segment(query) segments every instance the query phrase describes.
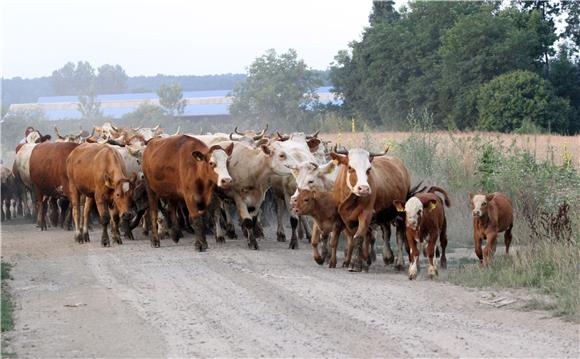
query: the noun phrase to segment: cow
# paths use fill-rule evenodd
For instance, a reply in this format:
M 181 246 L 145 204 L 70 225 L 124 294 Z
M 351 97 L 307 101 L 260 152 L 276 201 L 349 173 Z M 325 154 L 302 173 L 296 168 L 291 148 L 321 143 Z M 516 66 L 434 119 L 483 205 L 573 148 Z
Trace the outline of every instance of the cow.
M 509 248 L 512 240 L 513 218 L 513 209 L 512 202 L 505 194 L 498 192 L 489 194 L 468 192 L 468 195 L 472 211 L 473 219 L 473 228 L 475 252 L 480 262 L 480 266 L 484 267 L 489 263 L 496 249 L 496 244 L 498 233 L 505 232 L 504 236 L 506 252 L 509 256 Z M 486 240 L 486 244 L 482 252 L 482 240 Z
M 401 160 L 395 157 L 385 155 L 387 150 L 381 154 L 374 154 L 359 148 L 339 152 L 335 149 L 330 155 L 341 167 L 333 191 L 340 216 L 345 226 L 346 233 L 354 239 L 349 240 L 347 255 L 343 266 L 349 267 L 349 270 L 358 272 L 368 269 L 370 236 L 369 227 L 374 214 L 383 223 L 389 223 L 398 215 L 392 201 L 397 200 L 404 201 L 410 191 L 411 175 Z M 403 266 L 403 245 L 405 233 L 404 223 L 395 221 L 397 232 L 398 253 L 396 267 L 401 270 Z M 385 239 L 385 249 L 389 244 Z M 353 254 L 355 259 L 351 261 Z
M 160 243 L 158 235 L 157 221 L 158 211 L 158 199 L 163 199 L 168 202 L 169 212 L 172 225 L 171 234 L 173 240 L 177 242 L 179 238 L 178 234 L 176 211 L 180 202 L 185 202 L 195 233 L 195 248 L 200 252 L 207 248 L 202 217 L 208 210 L 215 186 L 219 184 L 226 187 L 231 185 L 231 176 L 224 176 L 220 179 L 214 168 L 218 166 L 212 159 L 213 153 L 224 149 L 218 145 L 208 147 L 201 141 L 195 138 L 184 135 L 179 135 L 166 138 L 157 138 L 150 141 L 144 151 L 142 167 L 146 182 L 152 226 L 151 243 L 152 247 L 159 247 Z
M 441 267 L 445 270 L 447 262 L 445 252 L 448 240 L 446 231 L 447 227 L 444 206 L 450 207 L 450 201 L 447 192 L 441 188 L 436 186 L 431 186 L 426 193 L 419 193 L 404 202 L 396 199 L 393 203 L 399 212 L 405 213 L 406 235 L 407 243 L 410 249 L 409 258 L 410 263 L 408 274 L 410 280 L 416 279 L 419 268 L 419 251 L 417 247 L 419 243 L 423 244 L 424 240 L 429 237 L 424 255 L 428 257 L 429 264 L 428 271 L 429 278 L 433 279 L 438 273 L 434 260 L 435 251 L 437 240 L 439 240 L 441 248 Z M 434 193 L 442 193 L 444 199 Z
M 296 164 L 294 159 L 288 154 L 278 141 L 273 141 L 267 144 L 263 144 L 256 148 L 245 143 L 234 141 L 227 141 L 219 144 L 223 147 L 233 144 L 233 150 L 228 163 L 228 170 L 233 180 L 233 184 L 229 190 L 221 191 L 224 198 L 234 202 L 239 216 L 242 222 L 242 230 L 248 241 L 248 246 L 253 249 L 258 249 L 255 232 L 261 207 L 265 197 L 266 191 L 270 186 L 271 176 L 291 176 L 291 171 L 288 166 L 292 166 Z M 216 221 L 216 225 L 220 225 L 220 221 Z
M 69 155 L 79 144 L 72 142 L 61 142 L 57 143 L 42 143 L 35 146 L 32 150 L 30 158 L 30 177 L 36 200 L 37 222 L 41 230 L 47 230 L 45 215 L 46 215 L 45 199 L 49 197 L 53 205 L 53 215 L 51 218 L 52 225 L 55 226 L 58 219 L 58 210 L 56 204 L 57 198 L 64 196 L 70 199 L 69 194 L 69 186 L 66 165 L 66 160 Z M 62 214 L 64 214 L 68 206 L 68 202 L 63 202 Z
M 128 221 L 132 217 L 131 208 L 133 200 L 133 191 L 135 187 L 136 175 L 128 176 L 122 159 L 119 153 L 106 144 L 85 143 L 78 146 L 71 152 L 66 161 L 66 169 L 69 182 L 69 197 L 72 203 L 75 228 L 74 238 L 76 242 L 81 243 L 89 242 L 88 223 L 90 211 L 95 202 L 102 227 L 101 246 L 111 246 L 107 229 L 110 222 L 113 241 L 118 244 L 122 244 L 119 231 L 119 217 L 121 217 L 123 226 L 128 226 Z M 80 222 L 80 203 L 81 195 L 85 195 L 82 229 Z
M 72 142 L 79 143 L 83 142 L 84 138 L 85 138 L 89 137 L 89 133 L 85 131 L 81 130 L 78 134 L 74 135 L 70 134 L 65 135 L 61 135 L 57 127 L 55 125 L 54 129 L 57 136 L 57 138 L 54 142 Z
M 313 217 L 315 222 L 313 228 L 311 244 L 313 251 L 313 258 L 318 264 L 322 265 L 326 257 L 326 253 L 320 254 L 318 250 L 318 244 L 321 236 L 325 242 L 330 234 L 330 238 L 331 256 L 329 262 L 329 268 L 336 268 L 337 259 L 336 252 L 339 236 L 343 229 L 343 225 L 338 210 L 337 204 L 334 198 L 333 192 L 310 190 L 304 190 L 298 189 L 297 194 L 293 202 L 293 212 L 297 215 L 309 215 Z
M 5 166 L 1 166 L 0 171 L 1 182 L 0 195 L 0 201 L 1 221 L 13 219 L 13 214 L 11 210 L 12 205 L 12 201 L 17 197 L 18 193 L 17 194 L 18 188 L 15 177 L 11 170 Z

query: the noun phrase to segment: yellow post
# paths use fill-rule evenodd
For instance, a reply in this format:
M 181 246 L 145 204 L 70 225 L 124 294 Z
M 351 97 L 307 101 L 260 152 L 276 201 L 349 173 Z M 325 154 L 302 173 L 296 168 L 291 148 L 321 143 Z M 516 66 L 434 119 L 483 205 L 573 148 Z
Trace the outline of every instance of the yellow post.
M 355 133 L 356 131 L 355 123 L 355 119 L 353 118 L 352 117 L 351 124 L 352 133 Z

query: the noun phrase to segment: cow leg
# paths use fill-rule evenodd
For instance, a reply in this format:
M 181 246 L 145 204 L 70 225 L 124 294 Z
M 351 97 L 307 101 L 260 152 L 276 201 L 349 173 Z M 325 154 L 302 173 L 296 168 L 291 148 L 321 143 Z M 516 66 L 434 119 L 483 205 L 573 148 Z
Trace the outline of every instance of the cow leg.
M 194 235 L 195 241 L 194 246 L 195 244 L 195 249 L 201 252 L 205 251 L 208 247 L 205 237 L 205 232 L 204 225 L 203 216 L 198 214 L 196 217 L 190 217 L 190 220 L 195 233 Z
M 246 205 L 243 201 L 240 196 L 234 194 L 234 199 L 239 216 L 242 221 L 242 231 L 244 235 L 247 239 L 248 244 L 248 248 L 258 250 L 258 244 L 254 235 L 253 228 L 253 221 L 250 215 Z
M 407 242 L 410 249 L 409 258 L 410 261 L 409 266 L 408 274 L 409 280 L 416 279 L 419 269 L 419 257 L 420 253 L 417 244 L 416 240 L 412 237 L 407 237 Z
M 370 226 L 369 228 L 368 235 L 369 239 L 369 243 L 370 249 L 369 256 L 367 259 L 367 263 L 369 267 L 374 261 L 375 263 L 377 255 L 376 257 L 375 245 L 376 239 L 374 235 L 374 231 Z
M 237 235 L 235 231 L 235 227 L 233 223 L 233 220 L 231 210 L 229 207 L 229 203 L 227 201 L 223 201 L 222 206 L 223 210 L 225 214 L 225 218 L 226 224 L 225 223 L 227 237 L 231 239 L 237 239 Z
M 44 195 L 38 191 L 37 191 L 36 195 L 37 209 L 37 221 L 39 228 L 40 226 L 41 231 L 47 230 L 46 219 L 46 208 L 44 199 Z
M 435 233 L 431 233 L 430 236 L 429 241 L 427 245 L 427 249 L 426 250 L 429 264 L 428 267 L 428 275 L 429 279 L 434 279 L 434 277 L 438 275 L 438 271 L 436 265 L 434 257 L 435 255 L 435 250 L 437 239 L 437 234 Z
M 264 234 L 262 222 L 262 211 L 263 210 L 259 209 L 256 214 L 253 218 L 254 225 L 253 230 L 255 237 L 263 239 L 264 238 Z
M 226 234 L 224 229 L 222 226 L 222 207 L 220 203 L 221 201 L 217 199 L 214 199 L 215 202 L 213 208 L 214 219 L 215 229 L 215 234 L 214 232 L 216 243 L 225 243 L 225 234 Z
M 330 241 L 331 253 L 331 257 L 329 261 L 329 268 L 336 268 L 337 260 L 337 248 L 339 237 L 340 237 L 341 229 L 339 224 L 335 224 L 331 233 Z
M 284 205 L 284 200 L 281 196 L 275 195 L 274 196 L 275 206 L 276 210 L 277 222 L 277 241 L 282 242 L 286 241 L 286 238 L 283 223 L 283 211 L 285 210 Z
M 51 196 L 48 201 L 49 201 L 50 215 L 49 217 L 51 226 L 55 228 L 56 227 L 58 226 L 58 222 L 59 214 L 57 200 L 55 197 Z
M 324 256 L 321 256 L 318 250 L 318 246 L 321 233 L 319 227 L 315 224 L 313 228 L 312 236 L 311 240 L 311 244 L 313 252 L 313 257 L 316 263 L 320 265 L 324 265 Z
M 384 246 L 383 251 L 383 261 L 385 265 L 393 264 L 394 260 L 394 256 L 390 245 L 391 227 L 389 223 L 384 223 L 380 225 L 380 226 L 382 230 L 382 234 Z
M 155 248 L 160 248 L 160 242 L 158 232 L 158 198 L 157 196 L 146 183 L 146 188 L 148 200 L 149 208 L 149 212 L 151 224 L 151 246 Z
M 447 234 L 446 229 L 447 231 L 447 226 L 446 219 L 444 219 L 441 232 L 439 238 L 440 243 L 441 247 L 441 261 L 440 259 L 442 269 L 447 269 L 446 249 L 448 242 Z
M 513 225 L 511 225 L 506 231 L 504 235 L 505 244 L 506 248 L 506 255 L 509 255 L 509 250 L 510 244 L 512 240 L 512 231 Z
M 368 232 L 370 223 L 371 215 L 371 211 L 367 211 L 359 215 L 359 220 L 358 227 L 353 239 L 353 250 L 352 254 L 354 257 L 350 264 L 349 271 L 354 272 L 361 272 L 363 269 L 363 262 L 367 270 L 368 266 L 366 262 L 368 257 Z
M 107 204 L 102 197 L 102 195 L 95 193 L 95 198 L 98 214 L 99 212 L 99 217 L 102 228 L 101 245 L 105 247 L 110 247 L 111 245 L 108 233 L 108 227 L 111 220 L 109 213 Z M 88 196 L 85 203 L 86 204 L 88 200 Z
M 406 231 L 404 223 L 397 223 L 396 226 L 397 249 L 397 256 L 395 264 L 395 268 L 400 271 L 404 269 L 403 248 L 405 245 L 404 243 L 406 239 L 406 235 L 405 231 Z
M 80 243 L 86 243 L 90 242 L 89 229 L 90 215 L 94 202 L 94 198 L 91 196 L 85 196 L 85 203 L 83 209 L 83 215 L 82 220 L 83 218 L 82 229 L 82 235 L 80 241 Z
M 179 222 L 177 216 L 177 205 L 178 204 L 173 201 L 168 201 L 168 212 L 170 220 L 170 236 L 171 238 L 174 243 L 178 243 L 180 238 L 180 227 Z
M 342 267 L 349 267 L 352 259 L 353 249 L 354 244 L 353 239 L 353 237 L 349 234 L 347 234 L 347 245 L 345 251 L 345 259 L 342 265 Z
M 74 238 L 77 243 L 83 243 L 83 238 L 81 230 L 80 213 L 80 193 L 75 189 L 71 188 L 70 198 L 71 202 L 73 222 L 74 222 L 75 230 Z M 88 238 L 88 233 L 87 236 Z
M 303 228 L 305 236 L 309 241 L 311 237 L 311 232 L 309 223 L 307 217 L 304 216 L 300 216 L 299 218 Z
M 324 233 L 321 235 L 322 247 L 321 254 L 324 261 L 324 262 L 328 262 L 330 259 L 331 253 L 330 255 L 329 246 L 329 240 L 330 234 L 328 233 Z
M 483 249 L 484 265 L 488 265 L 491 261 L 491 259 L 495 252 L 496 246 L 497 236 L 497 232 L 493 230 L 489 230 L 487 231 L 486 232 L 486 239 L 487 241 L 485 246 Z
M 113 242 L 120 245 L 122 242 L 120 234 L 119 225 L 119 212 L 115 205 L 111 206 L 113 207 L 109 207 L 109 214 L 111 229 L 111 235 Z

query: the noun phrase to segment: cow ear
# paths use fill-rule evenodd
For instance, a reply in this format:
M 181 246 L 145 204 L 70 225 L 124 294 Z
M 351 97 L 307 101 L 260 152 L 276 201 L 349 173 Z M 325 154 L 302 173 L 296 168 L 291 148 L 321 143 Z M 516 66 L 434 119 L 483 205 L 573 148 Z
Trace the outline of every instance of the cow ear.
M 197 161 L 207 161 L 207 156 L 199 151 L 194 151 L 193 150 L 192 155 L 196 160 Z
M 111 189 L 115 188 L 114 187 L 114 184 L 112 178 L 108 175 L 110 174 L 105 173 L 104 176 L 104 182 L 105 186 Z
M 271 155 L 272 153 L 272 152 L 269 146 L 267 145 L 261 145 L 260 147 L 263 152 L 268 155 Z
M 470 202 L 472 201 L 475 194 L 472 192 L 468 192 L 468 195 Z
M 321 140 L 317 138 L 312 138 L 307 141 L 308 146 L 311 152 L 313 152 L 317 151 L 319 144 L 320 146 Z
M 321 167 L 323 173 L 325 174 L 329 174 L 333 172 L 336 166 L 336 163 L 333 161 L 331 161 L 326 164 L 322 166 Z
M 488 202 L 492 201 L 495 195 L 494 193 L 490 194 L 487 194 L 486 197 L 487 202 Z
M 334 152 L 331 152 L 330 155 L 331 159 L 336 163 L 334 164 L 348 165 L 348 156 L 346 155 L 341 155 Z
M 402 201 L 398 200 L 394 200 L 393 203 L 393 204 L 398 212 L 405 212 L 404 205 Z
M 232 155 L 234 147 L 234 143 L 232 142 L 231 144 L 226 147 L 225 151 L 228 157 Z
M 424 204 L 424 208 L 426 208 L 430 211 L 436 208 L 437 206 L 437 201 L 435 199 L 431 199 Z

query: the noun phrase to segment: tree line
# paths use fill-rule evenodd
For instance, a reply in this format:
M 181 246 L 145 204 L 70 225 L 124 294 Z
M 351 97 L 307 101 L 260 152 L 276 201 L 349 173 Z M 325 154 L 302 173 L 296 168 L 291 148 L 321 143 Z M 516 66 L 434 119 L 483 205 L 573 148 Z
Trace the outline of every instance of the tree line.
M 405 118 L 410 111 L 427 111 L 433 114 L 434 126 L 444 129 L 478 129 L 508 132 L 529 129 L 547 130 L 572 134 L 580 131 L 580 73 L 578 61 L 580 41 L 580 3 L 568 1 L 513 1 L 506 7 L 500 2 L 440 2 L 412 1 L 405 7 L 396 11 L 393 1 L 374 2 L 369 19 L 370 25 L 364 29 L 361 40 L 352 42 L 347 50 L 339 51 L 330 70 L 330 77 L 336 91 L 344 101 L 342 109 L 348 116 L 360 118 L 372 125 L 396 129 L 405 127 Z M 564 30 L 559 32 L 556 27 L 558 17 L 564 17 Z

